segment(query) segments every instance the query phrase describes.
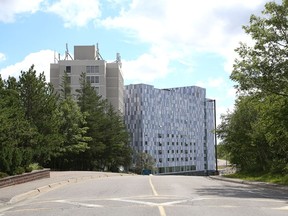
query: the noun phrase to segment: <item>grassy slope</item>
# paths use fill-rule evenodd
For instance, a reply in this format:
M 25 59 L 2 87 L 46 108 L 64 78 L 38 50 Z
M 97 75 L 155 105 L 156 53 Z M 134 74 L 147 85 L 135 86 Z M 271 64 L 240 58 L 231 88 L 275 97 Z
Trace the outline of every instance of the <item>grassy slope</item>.
M 234 173 L 236 174 L 226 175 L 225 176 L 225 177 L 232 178 L 237 178 L 245 180 L 254 181 L 266 182 L 279 184 L 288 185 L 288 175 L 283 175 L 267 173 Z

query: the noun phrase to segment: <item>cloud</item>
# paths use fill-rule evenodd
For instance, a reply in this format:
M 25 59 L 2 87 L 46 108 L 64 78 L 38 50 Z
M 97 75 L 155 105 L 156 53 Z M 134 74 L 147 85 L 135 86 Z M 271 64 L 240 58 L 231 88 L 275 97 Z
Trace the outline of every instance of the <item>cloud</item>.
M 46 81 L 49 82 L 50 80 L 50 63 L 54 63 L 54 51 L 50 50 L 41 50 L 41 51 L 29 54 L 29 55 L 24 58 L 24 60 L 13 65 L 8 66 L 0 70 L 1 78 L 6 79 L 10 76 L 17 78 L 19 77 L 21 71 L 27 71 L 31 66 L 33 64 L 35 65 L 35 69 L 39 75 L 43 70 L 46 77 Z
M 127 80 L 127 79 L 133 82 L 134 83 L 148 83 L 152 81 L 163 77 L 169 72 L 167 59 L 160 56 L 155 56 L 151 54 L 143 54 L 136 59 L 134 60 L 123 60 L 123 65 L 124 79 Z
M 92 20 L 98 18 L 101 14 L 99 0 L 87 0 L 83 1 L 75 0 L 60 0 L 48 6 L 46 10 L 48 12 L 54 13 L 62 18 L 64 22 L 64 26 L 67 27 L 74 27 L 72 26 L 82 27 L 86 25 Z
M 15 16 L 20 14 L 27 13 L 34 13 L 40 9 L 41 3 L 45 0 L 34 0 L 30 1 L 24 0 L 1 0 L 0 13 L 0 22 L 8 23 L 11 22 L 15 21 Z
M 126 9 L 121 11 L 118 17 L 109 17 L 101 21 L 102 25 L 107 28 L 119 29 L 126 32 L 129 36 L 135 38 L 141 42 L 150 44 L 151 50 L 155 47 L 161 48 L 166 53 L 171 55 L 166 57 L 170 61 L 175 60 L 171 56 L 175 53 L 179 61 L 193 61 L 192 56 L 198 53 L 215 53 L 226 58 L 225 70 L 231 71 L 231 66 L 235 57 L 234 50 L 238 45 L 239 41 L 245 41 L 246 37 L 242 29 L 242 25 L 248 24 L 250 15 L 261 11 L 266 0 L 256 0 L 251 2 L 250 0 L 212 0 L 196 1 L 186 0 L 168 1 L 164 0 L 152 1 L 147 1 L 133 0 L 131 4 Z
M 5 54 L 1 53 L 0 54 L 0 62 L 3 61 L 7 60 L 6 59 L 6 58 Z

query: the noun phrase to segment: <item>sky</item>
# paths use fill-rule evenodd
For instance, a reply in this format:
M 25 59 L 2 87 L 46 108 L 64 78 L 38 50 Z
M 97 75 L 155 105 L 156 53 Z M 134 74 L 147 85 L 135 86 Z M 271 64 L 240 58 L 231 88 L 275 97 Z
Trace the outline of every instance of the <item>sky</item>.
M 165 88 L 189 86 L 198 86 L 206 88 L 206 98 L 216 99 L 217 109 L 217 124 L 221 115 L 233 109 L 236 91 L 233 86 L 236 85 L 229 78 L 232 70 L 234 61 L 237 56 L 234 49 L 238 47 L 240 41 L 250 43 L 251 39 L 247 36 L 242 28 L 243 25 L 248 25 L 251 14 L 260 15 L 267 0 L 137 0 L 30 0 L 0 0 L 0 73 L 3 79 L 13 76 L 18 78 L 21 70 L 26 71 L 33 63 L 38 73 L 44 72 L 49 83 L 50 63 L 54 62 L 55 55 L 64 56 L 67 43 L 70 54 L 73 56 L 74 45 L 94 45 L 98 44 L 101 56 L 108 62 L 116 61 L 116 52 L 121 54 L 124 85 L 142 83 L 153 85 L 156 88 Z

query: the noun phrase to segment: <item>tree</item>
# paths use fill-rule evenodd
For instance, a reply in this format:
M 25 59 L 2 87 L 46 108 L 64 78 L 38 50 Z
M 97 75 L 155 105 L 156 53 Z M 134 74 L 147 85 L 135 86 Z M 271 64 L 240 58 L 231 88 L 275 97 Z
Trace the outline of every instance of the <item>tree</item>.
M 241 97 L 236 101 L 235 108 L 234 112 L 222 116 L 222 120 L 221 124 L 217 127 L 217 133 L 220 138 L 224 147 L 229 153 L 229 159 L 232 164 L 236 164 L 241 167 L 242 170 L 254 170 L 263 171 L 268 169 L 269 159 L 268 161 L 269 150 L 270 152 L 269 144 L 265 136 L 265 131 L 263 128 L 263 124 L 260 128 L 260 121 L 263 107 L 258 97 L 247 96 Z
M 99 170 L 103 170 L 118 171 L 118 166 L 128 166 L 131 161 L 131 150 L 128 144 L 129 139 L 127 130 L 124 124 L 123 118 L 112 106 L 107 100 L 105 100 L 100 96 L 86 79 L 86 74 L 82 72 L 80 79 L 80 89 L 77 90 L 78 96 L 78 104 L 82 112 L 86 113 L 87 117 L 86 119 L 88 128 L 87 135 L 93 139 L 88 142 L 89 147 L 89 151 L 82 154 L 81 159 L 82 169 Z
M 24 111 L 25 119 L 29 121 L 30 125 L 37 131 L 37 135 L 34 136 L 33 142 L 29 139 L 23 141 L 24 147 L 28 147 L 33 149 L 34 154 L 33 156 L 34 160 L 44 166 L 50 161 L 51 157 L 56 150 L 58 145 L 61 140 L 61 136 L 59 136 L 59 130 L 60 122 L 57 115 L 57 97 L 52 86 L 46 83 L 45 75 L 42 73 L 37 77 L 35 72 L 33 64 L 28 71 L 21 71 L 18 83 L 18 89 L 22 106 Z
M 116 111 L 112 105 L 106 102 L 106 109 L 107 107 L 105 118 L 105 128 L 102 128 L 105 130 L 104 137 L 105 149 L 102 156 L 103 160 L 103 166 L 108 168 L 108 170 L 113 171 L 118 171 L 118 167 L 121 166 L 128 167 L 130 164 L 132 159 L 131 154 L 131 148 L 129 145 L 129 135 L 127 130 L 124 124 L 123 117 Z
M 67 74 L 64 74 L 62 82 L 62 89 L 58 106 L 58 118 L 60 121 L 60 125 L 59 132 L 63 140 L 58 144 L 57 151 L 53 156 L 51 163 L 51 166 L 55 169 L 68 170 L 72 170 L 76 168 L 76 164 L 75 160 L 79 155 L 80 153 L 84 152 L 89 149 L 87 141 L 91 141 L 91 138 L 86 136 L 88 128 L 87 126 L 85 114 L 81 112 L 79 107 L 76 101 L 72 99 L 71 90 Z
M 26 169 L 32 161 L 32 148 L 25 148 L 24 145 L 23 140 L 33 140 L 33 135 L 34 137 L 36 131 L 34 129 L 25 118 L 24 111 L 22 107 L 17 89 L 17 83 L 15 78 L 11 77 L 5 83 L 0 77 L 0 141 L 0 171 L 11 175 L 14 174 L 19 174 Z
M 147 169 L 152 171 L 152 173 L 155 169 L 155 162 L 152 156 L 149 154 L 142 152 L 135 152 L 135 169 L 134 171 L 139 174 L 141 174 L 144 169 Z
M 241 43 L 240 47 L 235 50 L 239 55 L 239 59 L 236 59 L 233 71 L 230 78 L 238 83 L 236 86 L 240 92 L 252 93 L 271 94 L 271 93 L 288 97 L 288 37 L 287 33 L 288 29 L 288 0 L 283 0 L 281 5 L 279 5 L 274 2 L 270 2 L 265 5 L 262 18 L 254 15 L 250 16 L 250 25 L 243 27 L 246 33 L 250 35 L 254 42 L 254 46 L 248 46 L 247 44 Z
M 89 151 L 85 152 L 86 153 L 81 154 L 79 165 L 80 165 L 79 169 L 86 169 L 90 170 L 99 169 L 104 169 L 103 164 L 103 159 L 101 156 L 105 150 L 105 145 L 103 137 L 105 132 L 104 130 L 105 118 L 105 102 L 100 95 L 98 95 L 96 91 L 86 79 L 86 74 L 82 73 L 79 80 L 80 84 L 80 89 L 76 90 L 77 94 L 78 104 L 82 113 L 85 113 L 86 117 L 87 125 L 88 129 L 86 134 L 93 139 L 88 142 L 89 147 Z

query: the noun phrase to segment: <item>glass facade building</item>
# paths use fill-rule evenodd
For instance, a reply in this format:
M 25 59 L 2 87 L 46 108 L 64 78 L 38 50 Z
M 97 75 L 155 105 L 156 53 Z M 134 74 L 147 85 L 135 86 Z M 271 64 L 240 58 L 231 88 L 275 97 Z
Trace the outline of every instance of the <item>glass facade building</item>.
M 215 171 L 215 163 L 214 108 L 213 100 L 206 99 L 206 89 L 194 86 L 164 89 L 157 89 L 150 85 L 142 84 L 135 85 L 129 85 L 125 86 L 124 100 L 125 108 L 125 122 L 131 135 L 131 145 L 134 151 L 147 153 L 153 157 L 155 161 L 156 173 L 162 174 L 166 174 L 194 172 L 208 172 Z

